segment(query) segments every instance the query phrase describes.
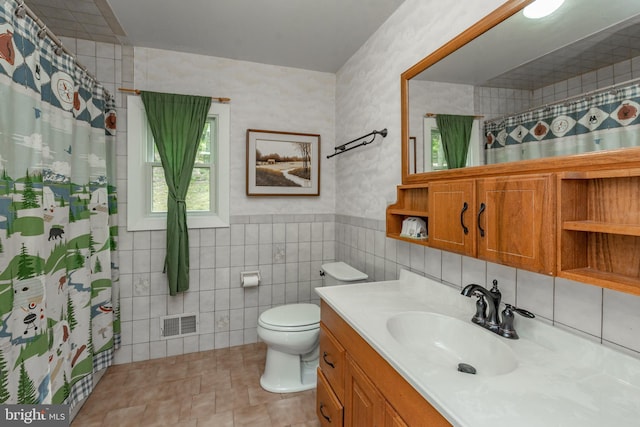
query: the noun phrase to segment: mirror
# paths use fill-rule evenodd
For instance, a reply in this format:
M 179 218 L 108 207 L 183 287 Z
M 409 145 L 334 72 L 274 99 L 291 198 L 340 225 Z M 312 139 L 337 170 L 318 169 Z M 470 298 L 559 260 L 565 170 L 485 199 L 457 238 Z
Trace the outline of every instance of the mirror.
M 485 152 L 484 122 L 502 119 L 507 116 L 566 101 L 620 84 L 631 84 L 633 78 L 640 81 L 640 2 L 636 0 L 568 0 L 553 14 L 538 20 L 525 18 L 521 10 L 532 1 L 522 0 L 511 0 L 403 73 L 401 77 L 402 129 L 402 169 L 403 183 L 417 182 L 426 178 L 425 173 L 438 168 L 432 159 L 437 157 L 436 138 L 431 131 L 432 115 L 443 114 L 470 115 L 476 117 L 467 165 L 480 165 L 494 162 Z

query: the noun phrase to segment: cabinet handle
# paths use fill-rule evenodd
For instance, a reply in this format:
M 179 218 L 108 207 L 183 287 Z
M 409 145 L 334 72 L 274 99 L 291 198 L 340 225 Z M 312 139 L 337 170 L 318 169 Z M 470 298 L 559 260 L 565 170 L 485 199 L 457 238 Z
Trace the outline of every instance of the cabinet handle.
M 469 231 L 468 232 L 468 228 L 464 223 L 464 213 L 468 210 L 468 206 L 467 202 L 464 202 L 463 207 L 460 214 L 460 221 L 464 234 L 467 235 Z
M 332 368 L 336 369 L 335 368 L 335 364 L 327 360 L 328 353 L 327 352 L 323 352 L 323 359 L 326 364 Z
M 330 417 L 328 416 L 324 413 L 324 409 L 325 405 L 321 402 L 319 407 L 319 411 L 323 418 L 324 418 L 330 423 L 332 422 Z
M 486 206 L 483 202 L 482 204 L 481 202 L 480 207 L 477 217 L 477 224 L 480 234 L 481 237 L 484 237 L 485 233 L 485 230 L 482 228 L 481 223 L 481 216 L 484 211 L 485 211 L 486 207 Z

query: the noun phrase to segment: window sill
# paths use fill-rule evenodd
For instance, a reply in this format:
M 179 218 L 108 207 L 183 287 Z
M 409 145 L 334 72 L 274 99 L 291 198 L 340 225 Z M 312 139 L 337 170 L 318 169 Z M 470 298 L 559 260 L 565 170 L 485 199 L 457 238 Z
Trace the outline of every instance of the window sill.
M 216 215 L 195 215 L 187 217 L 187 225 L 189 229 L 222 228 L 229 228 L 229 220 Z M 134 220 L 129 219 L 127 226 L 127 231 L 141 231 L 166 230 L 166 217 L 144 217 Z

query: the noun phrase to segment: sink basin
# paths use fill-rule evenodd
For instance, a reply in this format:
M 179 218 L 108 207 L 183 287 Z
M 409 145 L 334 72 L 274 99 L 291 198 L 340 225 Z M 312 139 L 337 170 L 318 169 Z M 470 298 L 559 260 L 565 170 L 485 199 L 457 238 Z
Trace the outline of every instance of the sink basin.
M 509 346 L 504 343 L 502 338 L 474 324 L 441 314 L 430 312 L 401 312 L 387 319 L 387 328 L 392 337 L 402 346 L 413 353 L 433 363 L 456 370 L 460 363 L 471 365 L 476 371 L 477 375 L 490 376 L 505 374 L 514 370 L 517 366 L 517 361 L 513 352 Z

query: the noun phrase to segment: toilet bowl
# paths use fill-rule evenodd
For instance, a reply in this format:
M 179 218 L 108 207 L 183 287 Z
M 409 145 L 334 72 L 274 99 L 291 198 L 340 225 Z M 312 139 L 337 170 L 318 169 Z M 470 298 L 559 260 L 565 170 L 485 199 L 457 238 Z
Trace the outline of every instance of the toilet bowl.
M 282 393 L 297 392 L 316 388 L 316 370 L 318 363 L 320 320 L 320 309 L 317 305 L 308 303 L 298 303 L 279 306 L 267 310 L 261 314 L 258 320 L 257 335 L 267 346 L 267 352 L 264 372 L 260 379 L 260 384 L 263 389 L 271 392 Z M 359 282 L 367 279 L 367 275 L 342 262 L 322 265 L 323 286 L 330 280 L 330 285 L 341 283 L 350 283 Z
M 315 387 L 315 370 L 317 366 L 320 316 L 320 310 L 317 305 L 304 303 L 284 305 L 267 310 L 259 317 L 257 331 L 259 338 L 267 344 L 267 351 L 265 369 L 260 379 L 261 387 L 267 391 L 281 393 L 294 392 L 307 390 Z

